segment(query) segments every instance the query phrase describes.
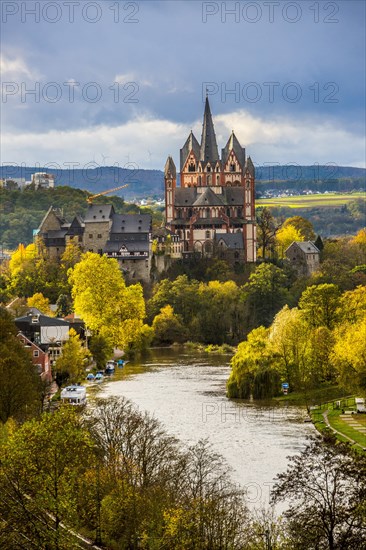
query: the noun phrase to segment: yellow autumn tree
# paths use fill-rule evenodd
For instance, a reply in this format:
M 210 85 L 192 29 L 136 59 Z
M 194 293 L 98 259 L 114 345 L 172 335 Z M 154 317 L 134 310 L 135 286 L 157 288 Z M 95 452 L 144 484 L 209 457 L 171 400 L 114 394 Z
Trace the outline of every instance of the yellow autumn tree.
M 117 261 L 94 253 L 88 252 L 82 256 L 81 260 L 69 273 L 69 282 L 72 288 L 72 297 L 74 301 L 74 309 L 83 319 L 86 325 L 93 333 L 102 335 L 115 346 L 121 347 L 126 350 L 133 348 L 135 341 L 139 339 L 143 326 L 143 320 L 145 316 L 145 306 L 141 284 L 126 286 Z
M 20 243 L 17 250 L 12 254 L 9 262 L 9 266 L 10 272 L 12 277 L 17 276 L 16 275 L 28 261 L 34 259 L 37 254 L 36 246 L 32 243 L 25 247 L 24 244 Z
M 335 332 L 335 343 L 332 355 L 332 362 L 338 373 L 340 384 L 350 392 L 360 391 L 364 395 L 366 395 L 366 315 L 364 314 L 362 319 L 359 319 L 357 323 L 341 325 Z
M 54 316 L 54 314 L 50 307 L 50 303 L 48 298 L 47 298 L 41 293 L 35 293 L 35 294 L 27 299 L 27 303 L 28 307 L 32 307 L 36 308 L 44 314 L 48 316 Z
M 294 226 L 288 223 L 288 225 L 281 227 L 278 231 L 276 235 L 276 241 L 279 258 L 283 258 L 286 250 L 294 241 L 300 242 L 298 241 L 304 241 L 304 238 L 300 231 Z

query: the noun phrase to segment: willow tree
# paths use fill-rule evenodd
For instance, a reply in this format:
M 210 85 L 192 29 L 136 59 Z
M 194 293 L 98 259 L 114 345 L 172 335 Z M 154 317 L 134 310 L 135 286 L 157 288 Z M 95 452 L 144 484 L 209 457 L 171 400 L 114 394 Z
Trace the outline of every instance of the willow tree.
M 141 284 L 126 286 L 117 261 L 94 253 L 88 252 L 82 256 L 81 260 L 69 273 L 69 281 L 72 288 L 72 297 L 74 301 L 74 309 L 83 319 L 86 325 L 93 333 L 102 335 L 114 346 L 120 347 L 126 350 L 132 348 L 141 335 L 145 313 L 145 306 Z

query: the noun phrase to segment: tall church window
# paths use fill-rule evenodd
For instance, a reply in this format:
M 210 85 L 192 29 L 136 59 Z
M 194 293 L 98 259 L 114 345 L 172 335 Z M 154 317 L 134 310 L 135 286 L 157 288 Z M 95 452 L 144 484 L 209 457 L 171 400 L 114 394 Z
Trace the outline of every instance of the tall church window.
M 206 170 L 208 171 L 206 172 L 211 172 L 211 166 L 208 165 Z
M 216 177 L 216 183 L 219 184 L 220 182 L 220 177 L 218 174 Z
M 198 176 L 198 185 L 201 185 L 202 179 L 202 177 L 200 176 Z
M 196 171 L 196 167 L 194 163 L 192 161 L 189 165 L 188 170 L 190 172 L 194 172 Z
M 231 214 L 230 209 L 231 208 L 227 208 L 226 210 L 226 214 L 229 218 Z
M 207 207 L 206 210 L 206 217 L 209 218 L 210 216 L 210 208 Z
M 208 229 L 206 232 L 206 238 L 209 239 L 210 237 L 210 232 Z
M 211 182 L 211 177 L 209 174 L 207 177 L 207 184 L 210 184 Z
M 231 163 L 230 166 L 230 172 L 235 172 L 236 170 L 236 165 L 235 163 Z

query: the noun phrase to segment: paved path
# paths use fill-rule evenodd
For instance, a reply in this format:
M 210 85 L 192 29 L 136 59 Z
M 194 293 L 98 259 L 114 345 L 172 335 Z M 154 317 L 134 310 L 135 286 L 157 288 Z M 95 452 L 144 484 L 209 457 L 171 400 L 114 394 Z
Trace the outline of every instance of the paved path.
M 365 438 L 365 446 L 363 446 L 349 437 L 343 433 L 337 430 L 330 425 L 328 418 L 328 412 L 327 410 L 322 413 L 325 422 L 328 427 L 334 432 L 340 435 L 344 438 L 346 439 L 354 445 L 359 446 L 362 450 L 366 450 L 366 435 Z M 355 425 L 357 423 L 357 427 L 353 425 L 352 426 L 352 417 L 350 418 L 349 416 L 345 415 L 341 415 L 342 420 L 346 420 L 349 425 L 355 429 L 356 429 L 365 434 L 366 434 L 366 430 L 364 430 L 363 426 L 357 422 L 358 421 L 353 421 Z M 349 422 L 348 423 L 349 418 L 351 421 Z

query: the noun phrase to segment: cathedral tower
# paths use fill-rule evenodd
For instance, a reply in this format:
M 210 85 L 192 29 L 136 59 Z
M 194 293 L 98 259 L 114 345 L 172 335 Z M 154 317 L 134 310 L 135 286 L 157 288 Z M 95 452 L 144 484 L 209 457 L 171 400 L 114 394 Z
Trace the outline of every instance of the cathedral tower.
M 168 157 L 165 167 L 165 183 L 166 217 L 167 228 L 177 233 L 183 242 L 185 253 L 198 253 L 211 256 L 217 253 L 223 257 L 231 257 L 237 261 L 254 262 L 256 258 L 255 207 L 255 174 L 254 165 L 239 142 L 233 130 L 222 152 L 220 160 L 214 127 L 208 98 L 206 96 L 200 144 L 191 131 L 180 152 L 180 187 L 176 187 L 176 169 L 172 157 Z

